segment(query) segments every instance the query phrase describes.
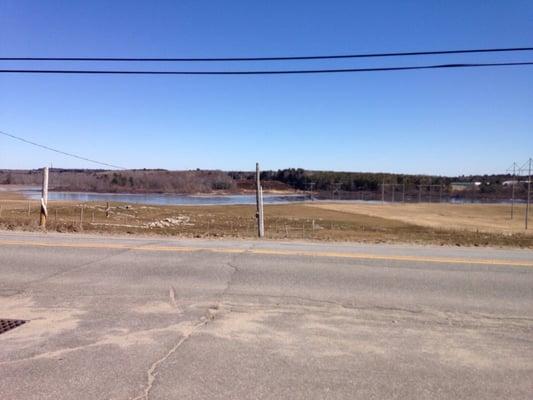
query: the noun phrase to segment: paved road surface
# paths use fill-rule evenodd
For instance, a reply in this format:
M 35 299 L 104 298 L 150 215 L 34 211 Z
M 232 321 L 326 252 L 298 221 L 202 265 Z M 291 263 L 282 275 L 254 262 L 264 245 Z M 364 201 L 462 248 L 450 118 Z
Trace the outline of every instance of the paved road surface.
M 0 399 L 483 399 L 531 399 L 533 395 L 533 251 L 403 246 L 185 240 L 0 232 L 0 318 L 26 319 L 29 323 L 0 335 Z

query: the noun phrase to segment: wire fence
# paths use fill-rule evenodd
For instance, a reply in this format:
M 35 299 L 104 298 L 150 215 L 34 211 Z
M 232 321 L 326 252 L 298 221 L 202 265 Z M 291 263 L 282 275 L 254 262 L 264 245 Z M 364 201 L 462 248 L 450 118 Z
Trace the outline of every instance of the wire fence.
M 358 211 L 357 207 L 368 207 L 364 204 L 316 202 L 276 205 L 266 205 L 265 210 L 265 238 L 282 240 L 353 241 L 370 243 L 403 242 L 448 245 L 480 245 L 533 247 L 533 231 L 524 231 L 525 204 L 514 205 L 514 220 L 509 212 L 511 208 L 503 205 L 454 206 L 427 202 L 421 207 L 398 204 L 378 208 L 389 209 L 390 213 L 383 216 L 367 214 L 363 211 Z M 158 235 L 193 238 L 257 238 L 258 232 L 255 205 L 197 206 L 156 206 L 137 204 L 90 202 L 71 203 L 62 201 L 49 201 L 46 230 L 61 232 L 86 232 L 114 234 Z M 37 231 L 44 228 L 39 227 L 40 202 L 33 200 L 0 200 L 0 229 Z M 424 223 L 429 220 L 435 221 L 435 227 Z M 459 216 L 461 210 L 467 211 Z M 426 211 L 420 216 L 421 209 Z
M 227 236 L 244 237 L 257 237 L 257 221 L 255 215 L 255 206 L 234 206 L 224 207 L 210 206 L 206 212 L 205 207 L 192 207 L 154 206 L 134 204 L 82 203 L 68 205 L 63 202 L 48 201 L 48 215 L 46 227 L 50 231 L 69 232 L 93 231 L 112 232 L 169 234 L 173 235 L 219 237 Z M 309 239 L 321 239 L 331 233 L 354 230 L 349 223 L 321 218 L 310 218 L 306 216 L 269 216 L 265 222 L 266 238 Z M 39 229 L 40 202 L 33 200 L 25 201 L 2 200 L 0 204 L 0 226 L 9 229 L 20 228 Z M 230 210 L 226 214 L 223 210 Z

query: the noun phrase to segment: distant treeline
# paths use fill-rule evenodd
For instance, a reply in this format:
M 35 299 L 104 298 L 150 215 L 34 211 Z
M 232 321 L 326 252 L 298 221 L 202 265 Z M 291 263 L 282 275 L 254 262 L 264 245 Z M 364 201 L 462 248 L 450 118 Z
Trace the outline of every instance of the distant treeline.
M 263 181 L 273 181 L 282 183 L 296 190 L 314 192 L 321 198 L 379 200 L 383 198 L 388 201 L 432 201 L 440 199 L 445 200 L 453 198 L 469 200 L 504 200 L 510 197 L 511 185 L 503 185 L 504 182 L 514 180 L 510 174 L 457 176 L 439 176 L 381 173 L 318 171 L 291 168 L 275 171 L 262 171 L 261 176 Z M 515 188 L 516 199 L 523 198 L 525 194 L 525 182 L 526 178 L 522 178 Z M 253 179 L 253 172 L 229 172 L 234 179 Z M 454 190 L 452 183 L 472 183 L 479 182 L 479 185 L 465 186 L 464 190 Z
M 49 186 L 55 190 L 70 191 L 104 192 L 113 193 L 209 193 L 215 191 L 238 191 L 237 184 L 227 173 L 220 171 L 177 171 L 155 170 L 129 170 L 121 171 L 87 170 L 51 169 L 49 173 Z M 2 170 L 0 174 L 0 183 L 7 184 L 32 185 L 40 185 L 42 181 L 42 170 Z
M 261 171 L 261 180 L 266 181 L 276 181 L 281 182 L 295 189 L 305 191 L 311 190 L 318 191 L 329 191 L 333 190 L 348 191 L 373 191 L 380 190 L 383 184 L 388 185 L 393 184 L 406 186 L 412 188 L 421 185 L 442 185 L 445 189 L 455 182 L 481 182 L 478 191 L 490 192 L 502 187 L 503 182 L 514 179 L 509 174 L 489 175 L 456 176 L 452 177 L 442 176 L 418 175 L 379 173 L 351 172 L 317 171 L 290 168 L 276 171 Z M 228 172 L 235 179 L 253 179 L 254 172 Z
M 216 170 L 171 171 L 158 169 L 128 170 L 120 171 L 73 169 L 59 169 L 55 168 L 50 170 L 50 185 L 54 190 L 75 191 L 143 193 L 208 193 L 216 191 L 235 193 L 245 190 L 253 190 L 255 186 L 255 173 L 250 171 L 233 171 L 227 172 Z M 389 191 L 393 184 L 405 186 L 407 192 L 415 192 L 420 185 L 442 185 L 444 191 L 449 192 L 452 182 L 481 182 L 474 192 L 484 195 L 507 195 L 509 187 L 503 186 L 503 182 L 511 180 L 511 175 L 481 175 L 446 177 L 440 176 L 353 172 L 316 171 L 292 168 L 275 171 L 262 171 L 261 177 L 264 190 L 289 190 L 323 192 L 333 191 L 354 192 L 380 192 L 384 182 Z M 0 170 L 0 184 L 40 185 L 42 180 L 42 170 Z M 518 191 L 522 191 L 524 184 L 516 186 Z

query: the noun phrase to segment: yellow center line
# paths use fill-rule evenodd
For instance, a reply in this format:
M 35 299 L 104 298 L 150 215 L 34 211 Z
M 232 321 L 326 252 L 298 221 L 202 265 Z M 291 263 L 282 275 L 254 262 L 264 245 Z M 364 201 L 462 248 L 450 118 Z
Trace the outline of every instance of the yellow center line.
M 237 254 L 244 253 L 262 255 L 297 256 L 352 259 L 363 260 L 398 261 L 405 261 L 431 263 L 460 264 L 489 265 L 500 265 L 533 267 L 533 261 L 497 259 L 464 258 L 399 255 L 381 255 L 366 253 L 339 252 L 297 250 L 267 249 L 251 249 L 223 247 L 204 247 L 198 246 L 194 247 L 178 246 L 135 245 L 111 243 L 86 243 L 44 242 L 1 240 L 0 245 L 9 246 L 22 246 L 56 248 L 93 249 L 109 249 L 157 252 L 189 253 L 194 252 L 203 252 Z

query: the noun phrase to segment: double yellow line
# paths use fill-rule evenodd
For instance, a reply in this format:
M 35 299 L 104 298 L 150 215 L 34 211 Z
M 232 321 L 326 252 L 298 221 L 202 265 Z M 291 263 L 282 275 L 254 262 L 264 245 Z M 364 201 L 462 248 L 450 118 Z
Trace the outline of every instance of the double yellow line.
M 465 258 L 431 257 L 403 255 L 382 255 L 366 253 L 295 250 L 273 249 L 259 248 L 251 249 L 223 247 L 181 246 L 134 245 L 114 243 L 98 243 L 80 242 L 76 243 L 0 240 L 0 246 L 11 246 L 53 248 L 94 249 L 126 250 L 148 252 L 164 252 L 181 253 L 204 252 L 228 254 L 241 254 L 243 253 L 261 255 L 284 256 L 295 256 L 352 259 L 357 260 L 400 261 L 423 263 L 491 265 L 533 267 L 533 253 L 531 262 L 523 260 Z

